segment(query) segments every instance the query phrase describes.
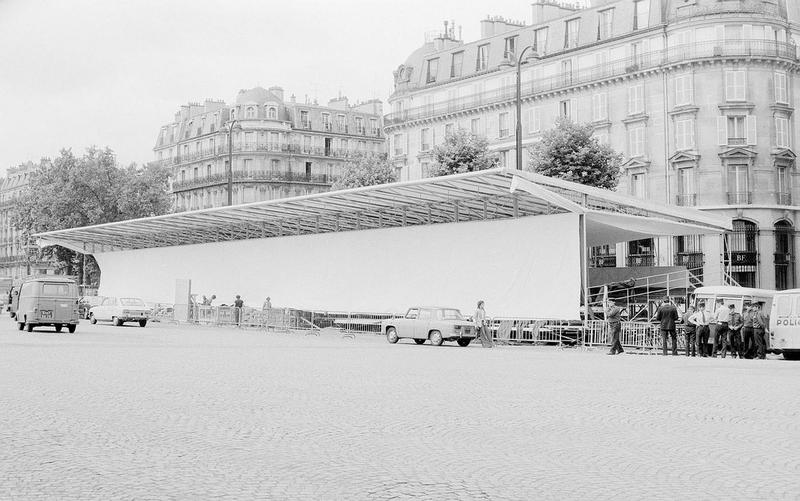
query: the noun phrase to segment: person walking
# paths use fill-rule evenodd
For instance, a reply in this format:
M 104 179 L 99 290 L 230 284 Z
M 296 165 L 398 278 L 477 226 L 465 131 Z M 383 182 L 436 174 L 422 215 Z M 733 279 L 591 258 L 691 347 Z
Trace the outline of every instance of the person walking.
M 691 317 L 695 314 L 695 310 L 694 306 L 690 304 L 687 307 L 686 311 L 682 317 L 682 321 L 684 328 L 684 333 L 686 345 L 686 357 L 690 356 L 695 357 L 697 352 L 696 351 L 697 344 L 696 339 L 696 325 L 690 322 Z
M 611 341 L 611 347 L 608 355 L 614 355 L 624 353 L 620 340 L 621 324 L 621 318 L 622 308 L 618 307 L 613 299 L 609 299 L 605 307 L 605 319 L 609 329 Z
M 703 357 L 707 357 L 707 349 L 709 338 L 709 324 L 711 317 L 705 310 L 705 303 L 701 301 L 698 305 L 698 310 L 689 319 L 689 323 L 695 326 L 696 330 L 697 350 L 698 356 Z
M 740 332 L 743 325 L 742 315 L 736 312 L 734 303 L 728 306 L 729 311 L 727 336 L 723 340 L 721 351 L 721 358 L 726 358 L 728 349 L 730 349 L 732 357 L 736 358 L 740 341 Z
M 236 295 L 234 303 L 234 320 L 237 326 L 240 326 L 241 316 L 241 311 L 244 305 L 244 301 L 242 300 L 240 295 Z
M 670 296 L 665 296 L 664 300 L 656 312 L 654 319 L 660 323 L 660 327 L 663 343 L 663 355 L 667 356 L 667 338 L 671 337 L 672 353 L 673 356 L 677 356 L 677 343 L 675 322 L 679 320 L 679 315 L 677 309 L 671 301 Z
M 754 325 L 754 319 L 757 308 L 755 303 L 747 304 L 742 315 L 743 319 L 742 336 L 742 350 L 744 358 L 751 359 L 754 357 L 755 352 Z
M 714 330 L 714 334 L 711 357 L 717 357 L 718 351 L 723 343 L 727 342 L 729 309 L 724 307 L 724 299 L 716 299 L 716 308 L 714 314 L 714 322 L 717 328 Z
M 484 301 L 479 299 L 473 320 L 476 329 L 476 333 L 480 340 L 483 347 L 486 348 L 493 348 L 493 341 L 491 337 L 491 334 L 487 326 L 486 313 L 484 307 Z
M 755 313 L 753 319 L 754 338 L 756 346 L 756 352 L 755 356 L 759 359 L 765 359 L 766 355 L 768 328 L 769 330 L 769 316 L 763 312 L 764 302 L 760 302 L 756 304 Z

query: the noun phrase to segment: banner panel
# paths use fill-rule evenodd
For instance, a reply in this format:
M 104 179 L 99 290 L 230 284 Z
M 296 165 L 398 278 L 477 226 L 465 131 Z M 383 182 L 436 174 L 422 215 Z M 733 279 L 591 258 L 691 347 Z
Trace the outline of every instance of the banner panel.
M 489 315 L 566 319 L 579 319 L 580 283 L 580 260 L 578 214 L 560 214 L 495 221 L 486 221 L 355 231 L 147 249 L 95 254 L 102 273 L 100 294 L 108 296 L 139 296 L 147 301 L 168 302 L 173 301 L 176 279 L 191 279 L 193 294 L 218 295 L 215 304 L 232 304 L 235 295 L 240 294 L 248 306 L 260 306 L 268 295 L 273 305 L 304 309 L 362 312 L 404 312 L 407 307 L 417 305 L 453 306 L 472 314 L 478 299 L 484 299 Z

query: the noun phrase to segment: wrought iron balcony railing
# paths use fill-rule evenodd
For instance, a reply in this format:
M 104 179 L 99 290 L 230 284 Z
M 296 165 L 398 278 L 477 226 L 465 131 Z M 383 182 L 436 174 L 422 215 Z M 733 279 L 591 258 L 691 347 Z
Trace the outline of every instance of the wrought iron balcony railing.
M 693 193 L 691 194 L 680 194 L 676 195 L 676 205 L 689 207 L 697 205 L 697 194 Z
M 774 253 L 774 261 L 776 265 L 787 265 L 793 263 L 792 255 L 789 253 Z
M 305 173 L 287 172 L 255 171 L 247 172 L 235 171 L 233 174 L 233 183 L 254 182 L 261 182 L 265 183 L 272 182 L 280 183 L 293 182 L 319 184 L 329 185 L 333 183 L 336 177 L 325 174 L 313 174 L 309 175 Z M 173 192 L 185 191 L 198 188 L 222 185 L 227 183 L 227 175 L 223 174 L 216 174 L 216 175 L 200 177 L 195 179 L 179 181 L 174 181 L 172 187 Z
M 563 73 L 522 83 L 522 99 L 528 97 L 569 87 L 621 76 L 631 73 L 696 60 L 704 60 L 716 58 L 745 58 L 756 57 L 797 61 L 797 49 L 793 44 L 767 40 L 727 40 L 702 42 L 667 48 L 609 62 L 569 73 L 570 78 L 566 78 Z M 512 101 L 515 97 L 515 83 L 494 90 L 441 101 L 431 105 L 421 106 L 387 114 L 384 120 L 384 126 L 398 125 L 410 121 L 474 109 L 481 106 L 494 105 Z M 551 56 L 556 61 L 559 54 L 555 53 L 543 60 L 534 64 L 534 67 L 547 63 Z M 411 85 L 407 90 L 416 90 Z
M 782 205 L 791 205 L 792 203 L 792 198 L 791 193 L 787 192 L 779 192 L 775 194 L 777 199 L 777 204 Z
M 616 255 L 594 255 L 590 257 L 590 267 L 600 268 L 607 267 L 616 267 Z
M 685 266 L 689 269 L 694 269 L 701 268 L 704 263 L 704 254 L 701 252 L 677 252 L 674 257 L 674 262 L 676 266 Z
M 754 251 L 732 251 L 730 254 L 730 264 L 733 266 L 756 266 L 758 263 L 758 252 Z M 727 254 L 724 254 L 723 261 L 726 266 L 729 262 Z
M 645 254 L 629 254 L 627 257 L 627 267 L 643 267 L 654 266 L 655 259 L 654 258 L 654 254 L 650 253 Z
M 728 205 L 735 205 L 752 204 L 752 192 L 747 191 L 745 192 L 728 192 L 727 195 Z

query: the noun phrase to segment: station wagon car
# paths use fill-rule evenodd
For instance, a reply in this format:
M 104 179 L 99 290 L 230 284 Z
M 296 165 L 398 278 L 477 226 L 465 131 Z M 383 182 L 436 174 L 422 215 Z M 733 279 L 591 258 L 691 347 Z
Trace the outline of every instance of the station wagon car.
M 456 341 L 459 346 L 466 347 L 476 336 L 476 330 L 472 323 L 465 319 L 458 309 L 446 307 L 413 307 L 408 310 L 404 317 L 400 318 L 387 319 L 381 322 L 381 328 L 386 337 L 388 342 L 393 344 L 404 338 L 413 339 L 416 344 L 424 344 L 428 339 L 434 346 L 439 346 L 445 341 Z
M 89 312 L 90 323 L 95 324 L 99 321 L 111 321 L 116 326 L 120 326 L 127 322 L 138 322 L 141 327 L 145 327 L 147 323 L 149 315 L 149 309 L 143 300 L 139 298 L 127 298 L 105 297 L 100 305 L 92 307 Z

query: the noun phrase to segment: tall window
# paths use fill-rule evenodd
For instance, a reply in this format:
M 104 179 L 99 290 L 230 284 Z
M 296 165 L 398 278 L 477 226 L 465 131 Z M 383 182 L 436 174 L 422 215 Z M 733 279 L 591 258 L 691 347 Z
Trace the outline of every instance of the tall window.
M 593 121 L 600 121 L 608 119 L 607 93 L 596 93 L 592 97 Z
M 508 113 L 504 112 L 499 114 L 498 121 L 498 137 L 501 138 L 507 137 L 509 135 L 508 120 Z
M 686 74 L 675 77 L 675 104 L 678 106 L 691 104 L 693 100 L 693 95 L 692 74 Z
M 304 128 L 310 128 L 309 113 L 308 111 L 303 110 L 302 109 L 300 113 L 301 119 L 301 126 Z
M 394 152 L 396 156 L 403 155 L 405 151 L 405 147 L 402 134 L 394 134 Z
M 430 137 L 431 137 L 429 128 L 423 128 L 420 132 L 420 150 L 424 152 L 431 149 Z
M 355 117 L 355 121 L 356 131 L 357 134 L 365 134 L 365 130 L 363 118 L 361 117 Z
M 649 20 L 650 0 L 636 0 L 634 3 L 634 12 L 633 29 L 636 30 L 647 28 L 649 25 Z
M 379 132 L 378 125 L 378 120 L 374 118 L 370 118 L 370 131 L 371 135 L 373 135 L 377 136 Z
M 488 56 L 489 44 L 485 44 L 483 45 L 479 45 L 477 49 L 476 71 L 482 71 L 488 69 Z
M 645 174 L 641 173 L 636 174 L 632 174 L 630 177 L 630 181 L 629 192 L 631 196 L 643 198 L 646 196 L 645 189 Z
M 564 59 L 561 63 L 561 70 L 563 82 L 562 81 L 563 85 L 571 85 L 573 78 L 573 68 L 572 59 Z
M 628 111 L 631 115 L 643 113 L 644 111 L 644 92 L 643 83 L 639 83 L 630 86 L 628 90 Z
M 790 148 L 789 139 L 789 122 L 788 118 L 781 116 L 776 116 L 775 119 L 775 146 L 779 148 Z
M 248 107 L 246 110 L 245 118 L 250 119 L 252 119 L 256 117 L 256 111 L 255 107 Z
M 464 52 L 460 51 L 452 54 L 451 66 L 451 70 L 450 74 L 451 78 L 457 78 L 462 76 L 462 72 Z
M 794 231 L 791 223 L 785 220 L 781 220 L 774 224 L 775 240 L 775 266 L 776 290 L 784 290 L 794 288 L 794 262 L 793 253 Z
M 644 156 L 646 143 L 645 135 L 646 129 L 644 125 L 639 125 L 629 129 L 629 155 L 631 158 Z
M 544 27 L 538 29 L 534 31 L 533 42 L 533 50 L 540 55 L 544 55 L 547 51 L 548 33 L 548 27 Z
M 514 36 L 505 38 L 504 57 L 506 58 L 510 58 L 516 54 L 517 36 Z
M 564 47 L 567 48 L 577 47 L 579 42 L 579 33 L 580 19 L 573 19 L 565 22 L 565 36 Z
M 330 114 L 328 113 L 322 113 L 321 117 L 322 119 L 323 130 L 328 131 L 332 130 L 331 129 L 331 123 Z
M 758 262 L 758 251 L 757 247 L 758 233 L 758 228 L 756 224 L 747 220 L 733 219 L 733 232 L 727 232 L 724 241 L 724 252 L 723 261 L 726 268 L 730 269 L 732 278 L 740 285 L 746 287 L 757 287 L 756 274 Z
M 777 202 L 781 205 L 791 205 L 791 192 L 788 174 L 788 168 L 785 166 L 778 166 L 776 170 L 776 182 Z
M 451 123 L 447 123 L 449 124 L 445 124 L 445 128 L 444 130 L 445 134 L 445 138 L 449 137 L 454 131 L 454 125 Z
M 695 171 L 694 167 L 686 167 L 677 170 L 678 190 L 678 194 L 677 205 L 686 206 L 692 206 L 696 205 Z
M 438 68 L 439 58 L 435 58 L 427 61 L 427 70 L 426 83 L 432 83 L 436 82 L 437 77 L 438 73 Z
M 725 79 L 726 101 L 742 101 L 746 100 L 746 74 L 745 70 L 727 70 L 725 73 Z
M 629 267 L 648 266 L 654 266 L 655 247 L 653 238 L 628 242 L 628 253 L 627 264 Z
M 340 114 L 336 116 L 337 130 L 340 132 L 347 132 L 346 120 L 346 116 L 342 114 Z
M 694 135 L 694 119 L 691 118 L 676 120 L 675 123 L 676 147 L 677 150 L 687 150 L 695 148 Z
M 775 102 L 783 104 L 788 104 L 788 91 L 787 74 L 784 72 L 775 72 L 774 78 L 775 96 Z
M 750 204 L 750 194 L 748 168 L 748 164 L 730 164 L 728 167 L 728 204 Z
M 270 165 L 271 171 L 274 175 L 275 174 L 279 173 L 281 169 L 280 164 L 280 160 L 278 159 L 271 159 Z
M 480 118 L 475 118 L 471 120 L 470 125 L 470 130 L 473 135 L 482 135 L 481 124 Z
M 602 40 L 606 39 L 612 36 L 613 20 L 614 8 L 601 11 L 598 14 L 598 30 L 597 39 Z
M 537 133 L 541 131 L 541 123 L 542 119 L 541 114 L 541 107 L 533 107 L 528 110 L 528 133 Z
M 269 106 L 267 115 L 269 119 L 276 119 L 277 117 L 277 109 L 274 107 L 270 107 Z

